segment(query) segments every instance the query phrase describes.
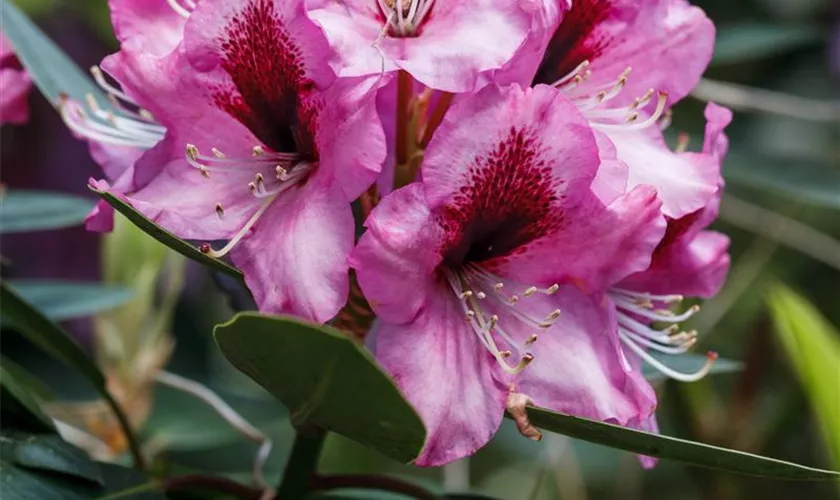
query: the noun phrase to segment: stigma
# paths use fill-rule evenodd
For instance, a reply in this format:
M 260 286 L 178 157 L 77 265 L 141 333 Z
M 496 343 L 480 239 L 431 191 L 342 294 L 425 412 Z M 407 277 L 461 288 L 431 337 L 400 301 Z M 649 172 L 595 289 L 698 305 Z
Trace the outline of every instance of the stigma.
M 150 149 L 164 138 L 167 129 L 155 121 L 151 113 L 139 107 L 136 102 L 120 89 L 107 81 L 99 67 L 92 67 L 91 72 L 95 80 L 105 93 L 111 105 L 110 109 L 103 108 L 92 94 L 87 94 L 84 104 L 65 94 L 60 95 L 58 106 L 62 120 L 71 131 L 87 140 L 110 145 Z
M 420 27 L 429 14 L 435 1 L 433 0 L 377 0 L 378 5 L 386 19 L 384 28 L 391 36 L 398 37 L 412 37 L 417 36 Z
M 558 291 L 559 285 L 555 284 L 545 288 L 533 286 L 521 286 L 507 280 L 503 280 L 476 264 L 467 264 L 458 270 L 446 270 L 445 275 L 450 287 L 455 294 L 468 324 L 486 350 L 491 353 L 504 371 L 510 374 L 518 374 L 534 360 L 534 355 L 526 351 L 538 341 L 539 335 L 536 331 L 544 330 L 552 326 L 562 314 L 557 308 L 542 316 L 535 316 L 521 305 L 535 295 L 552 295 Z M 535 331 L 518 340 L 512 336 L 513 330 L 508 329 L 511 322 L 519 322 L 518 329 L 522 325 Z M 507 360 L 516 354 L 519 360 L 515 365 L 511 365 Z
M 651 355 L 650 351 L 671 355 L 685 354 L 697 341 L 697 331 L 680 331 L 678 323 L 687 320 L 699 310 L 699 306 L 694 305 L 679 314 L 661 306 L 667 307 L 682 301 L 682 295 L 656 295 L 632 291 L 624 289 L 612 288 L 608 294 L 617 307 L 618 327 L 619 337 L 622 343 L 647 363 L 667 377 L 684 382 L 691 382 L 699 380 L 708 375 L 717 357 L 716 353 L 709 351 L 706 362 L 698 371 L 691 373 L 684 373 L 669 367 Z M 670 326 L 657 330 L 648 325 L 652 322 L 664 323 Z M 643 318 L 650 321 L 639 321 Z

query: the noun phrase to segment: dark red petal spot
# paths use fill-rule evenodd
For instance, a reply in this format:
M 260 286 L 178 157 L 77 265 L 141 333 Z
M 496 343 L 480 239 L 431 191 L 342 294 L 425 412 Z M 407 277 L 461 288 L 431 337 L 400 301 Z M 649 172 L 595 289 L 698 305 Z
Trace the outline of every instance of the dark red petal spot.
M 666 232 L 654 251 L 654 256 L 662 252 L 671 245 L 691 228 L 695 222 L 701 215 L 704 209 L 700 209 L 678 219 L 668 218 L 667 221 Z
M 279 13 L 275 9 L 272 0 L 251 0 L 229 23 L 221 40 L 222 59 L 221 66 L 230 76 L 237 90 L 219 89 L 213 95 L 215 104 L 242 123 L 269 148 L 283 152 L 298 152 L 305 160 L 314 160 L 318 158 L 313 138 L 319 102 L 310 98 L 315 85 L 306 76 L 302 53 L 290 36 Z
M 557 230 L 564 218 L 555 207 L 557 186 L 564 181 L 555 179 L 550 168 L 543 159 L 544 153 L 535 131 L 511 128 L 508 135 L 485 157 L 477 157 L 468 170 L 468 179 L 449 205 L 445 206 L 437 217 L 439 223 L 446 233 L 443 255 L 445 266 L 456 267 L 468 262 L 484 262 L 523 251 L 528 243 Z
M 574 0 L 570 11 L 566 13 L 550 41 L 540 66 L 532 84 L 551 84 L 570 73 L 586 60 L 593 61 L 603 50 L 610 43 L 611 39 L 603 36 L 595 30 L 611 13 L 613 0 Z

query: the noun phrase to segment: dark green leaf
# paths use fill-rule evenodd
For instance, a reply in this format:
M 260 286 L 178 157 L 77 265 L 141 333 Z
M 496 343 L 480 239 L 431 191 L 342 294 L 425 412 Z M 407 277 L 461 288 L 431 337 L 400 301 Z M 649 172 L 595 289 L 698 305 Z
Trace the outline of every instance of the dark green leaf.
M 579 439 L 648 456 L 675 460 L 698 466 L 742 474 L 796 480 L 817 480 L 840 479 L 840 473 L 832 471 L 817 469 L 747 453 L 679 439 L 557 413 L 545 409 L 528 407 L 528 415 L 533 425 L 547 430 Z
M 7 282 L 20 296 L 49 318 L 56 321 L 90 316 L 119 306 L 131 299 L 133 292 L 129 289 L 121 286 L 92 283 L 52 281 L 32 281 L 16 280 Z
M 95 493 L 89 488 L 77 482 L 64 478 L 41 474 L 18 467 L 6 461 L 0 461 L 0 489 L 3 493 L 3 500 L 90 500 Z
M 79 69 L 77 65 L 36 26 L 10 2 L 4 0 L 0 5 L 0 11 L 4 20 L 3 31 L 14 47 L 18 57 L 42 93 L 53 103 L 57 103 L 62 93 L 69 95 L 78 101 L 84 102 L 87 95 L 95 96 L 99 105 L 104 108 L 110 108 L 110 104 L 86 72 Z
M 95 204 L 89 200 L 72 195 L 61 193 L 37 191 L 9 190 L 4 194 L 0 203 L 0 233 L 4 234 L 33 231 L 55 229 L 80 225 Z
M 728 64 L 745 62 L 771 56 L 776 56 L 781 53 L 817 43 L 824 39 L 825 34 L 811 25 L 778 25 L 751 23 L 719 27 L 716 38 L 715 51 L 712 64 Z
M 25 389 L 27 393 L 39 400 L 46 401 L 52 401 L 54 397 L 51 390 L 39 379 L 34 375 L 16 363 L 5 357 L 0 354 L 0 367 L 6 370 L 17 383 Z
M 105 491 L 95 500 L 165 500 L 165 496 L 157 483 L 140 471 L 112 464 L 102 463 L 98 464 L 102 471 L 105 481 Z
M 422 421 L 366 350 L 333 328 L 308 324 L 292 318 L 262 316 L 252 313 L 241 313 L 228 323 L 215 327 L 215 337 L 223 353 L 234 366 L 248 375 L 287 406 L 294 425 L 311 424 L 336 432 L 373 448 L 388 456 L 404 462 L 412 461 L 419 453 L 426 437 Z
M 651 353 L 652 356 L 667 366 L 680 372 L 689 373 L 695 372 L 704 366 L 707 360 L 707 356 L 695 354 L 667 355 L 668 354 Z M 739 371 L 743 369 L 743 364 L 740 362 L 723 358 L 718 358 L 710 370 L 709 374 L 722 373 L 729 373 Z M 666 378 L 661 372 L 647 364 L 643 364 L 643 374 L 646 379 L 651 381 L 660 380 Z
M 34 435 L 12 431 L 5 431 L 0 437 L 3 441 L 4 459 L 24 468 L 64 474 L 89 481 L 96 484 L 103 484 L 103 478 L 99 468 L 89 457 L 85 452 L 64 441 L 56 434 L 48 434 Z
M 157 225 L 123 201 L 109 193 L 94 190 L 98 195 L 146 233 L 165 245 L 188 258 L 211 268 L 241 279 L 242 275 L 237 269 L 218 259 L 210 257 L 202 252 L 192 245 L 181 239 Z
M 745 186 L 758 189 L 766 189 L 787 197 L 812 204 L 840 210 L 840 170 L 827 165 L 819 165 L 800 160 L 790 161 L 757 157 L 737 152 L 733 152 L 728 155 L 723 174 L 727 180 Z
M 105 389 L 105 381 L 100 371 L 78 344 L 62 329 L 50 321 L 24 300 L 15 292 L 11 290 L 5 282 L 0 282 L 0 312 L 5 319 L 11 322 L 26 338 L 51 355 L 77 371 L 88 379 L 102 393 Z
M 27 382 L 34 377 L 13 363 L 4 358 L 0 364 L 0 385 L 2 385 L 2 393 L 1 404 L 3 419 L 2 426 L 16 425 L 27 430 L 38 432 L 50 432 L 56 430 L 52 421 L 41 409 L 33 394 L 40 392 L 40 388 L 33 390 L 31 384 Z

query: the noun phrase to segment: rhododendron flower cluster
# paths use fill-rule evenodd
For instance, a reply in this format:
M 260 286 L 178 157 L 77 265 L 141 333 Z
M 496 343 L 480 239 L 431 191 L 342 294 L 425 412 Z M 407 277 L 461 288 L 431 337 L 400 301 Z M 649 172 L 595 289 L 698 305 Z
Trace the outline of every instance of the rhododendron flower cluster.
M 706 375 L 716 355 L 697 373 L 677 372 L 660 356 L 684 353 L 697 341 L 697 332 L 679 329 L 698 307 L 678 308 L 684 296 L 708 298 L 720 289 L 728 268 L 728 238 L 705 228 L 715 219 L 723 185 L 719 167 L 727 151 L 728 110 L 709 103 L 703 147 L 690 153 L 683 137 L 672 150 L 663 136 L 673 106 L 695 86 L 711 57 L 715 29 L 703 12 L 682 0 L 344 0 L 111 0 L 113 23 L 122 48 L 92 72 L 113 103 L 62 101 L 62 115 L 71 130 L 88 140 L 107 177 L 92 184 L 117 195 L 165 229 L 239 268 L 260 310 L 327 324 L 347 304 L 351 267 L 377 319 L 367 344 L 423 419 L 429 433 L 417 465 L 439 465 L 472 454 L 495 434 L 513 393 L 549 409 L 646 430 L 655 430 L 656 394 L 641 373 L 644 362 L 676 380 L 691 381 Z M 111 208 L 101 204 L 87 221 L 90 229 L 109 230 Z

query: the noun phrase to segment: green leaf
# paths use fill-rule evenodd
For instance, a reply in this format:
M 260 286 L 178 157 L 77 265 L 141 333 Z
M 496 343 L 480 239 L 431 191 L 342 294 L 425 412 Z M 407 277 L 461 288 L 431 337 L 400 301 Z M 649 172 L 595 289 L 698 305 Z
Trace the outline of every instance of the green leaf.
M 812 25 L 801 24 L 797 25 L 777 25 L 753 23 L 719 27 L 717 32 L 714 57 L 712 61 L 712 65 L 741 63 L 772 56 L 798 49 L 804 46 L 817 44 L 823 40 L 826 35 Z
M 240 313 L 229 322 L 215 327 L 215 337 L 223 353 L 231 363 L 284 403 L 289 410 L 292 423 L 297 426 L 314 425 L 340 434 L 371 447 L 392 458 L 405 462 L 411 461 L 419 454 L 425 439 L 425 429 L 414 409 L 404 400 L 398 390 L 365 349 L 333 328 L 308 324 L 293 318 L 261 316 L 254 313 Z
M 160 489 L 159 484 L 138 470 L 107 463 L 99 463 L 105 482 L 104 491 L 95 500 L 166 500 L 166 496 Z
M 68 194 L 51 192 L 19 190 L 10 190 L 5 193 L 0 201 L 0 233 L 4 234 L 64 228 L 80 225 L 95 204 L 89 200 Z
M 653 457 L 675 460 L 698 466 L 741 474 L 795 480 L 817 480 L 840 479 L 840 472 L 828 471 L 738 451 L 641 431 L 605 423 L 553 412 L 540 408 L 529 407 L 527 410 L 531 423 L 537 427 L 586 441 Z
M 90 188 L 138 227 L 158 241 L 184 256 L 199 263 L 237 278 L 242 279 L 242 274 L 237 269 L 218 259 L 210 257 L 202 252 L 192 245 L 157 225 L 122 200 L 107 192 L 100 191 Z
M 767 302 L 770 308 L 777 336 L 789 360 L 805 389 L 820 425 L 827 446 L 836 466 L 840 466 L 840 392 L 838 388 L 840 373 L 840 333 L 822 316 L 818 310 L 803 297 L 782 285 L 776 285 L 771 288 L 767 295 Z
M 56 321 L 90 316 L 122 305 L 132 298 L 133 293 L 130 289 L 120 286 L 78 282 L 48 281 L 10 280 L 7 284 L 24 299 L 49 318 Z
M 12 379 L 16 380 L 18 384 L 25 388 L 28 394 L 39 400 L 47 401 L 51 401 L 55 398 L 50 390 L 40 379 L 16 363 L 4 356 L 0 355 L 0 367 L 4 368 L 10 375 Z
M 57 434 L 35 435 L 6 430 L 0 437 L 3 442 L 4 459 L 24 468 L 64 474 L 89 481 L 100 485 L 104 484 L 101 471 L 85 452 L 62 440 Z
M 10 2 L 4 0 L 0 5 L 0 13 L 4 20 L 3 31 L 14 47 L 17 56 L 43 94 L 54 104 L 58 103 L 61 93 L 66 94 L 83 103 L 87 95 L 93 95 L 101 107 L 110 109 L 110 103 L 86 72 L 82 70 L 31 21 Z
M 49 354 L 77 371 L 84 376 L 98 389 L 104 393 L 106 381 L 96 366 L 87 355 L 71 337 L 59 327 L 50 321 L 13 291 L 9 287 L 5 281 L 0 283 L 0 312 L 4 318 L 8 320 L 29 340 Z
M 655 358 L 667 366 L 680 372 L 689 373 L 697 372 L 707 361 L 707 356 L 696 354 L 689 354 L 671 355 L 655 353 L 649 353 Z M 718 374 L 736 372 L 743 369 L 743 364 L 738 361 L 722 358 L 718 358 L 712 366 L 709 374 Z M 643 374 L 646 379 L 650 381 L 662 380 L 666 378 L 661 372 L 647 364 L 643 364 Z
M 32 394 L 37 394 L 42 390 L 37 385 L 35 390 L 32 389 L 33 385 L 28 381 L 35 378 L 15 364 L 4 358 L 0 364 L 0 385 L 2 385 L 2 393 L 0 397 L 3 419 L 3 426 L 12 425 L 17 425 L 24 429 L 39 432 L 54 432 L 55 428 L 52 419 L 45 414 Z
M 840 170 L 827 165 L 820 165 L 801 160 L 789 161 L 757 157 L 740 152 L 733 152 L 728 155 L 723 174 L 727 180 L 750 188 L 765 189 L 790 198 L 811 204 L 840 210 Z

